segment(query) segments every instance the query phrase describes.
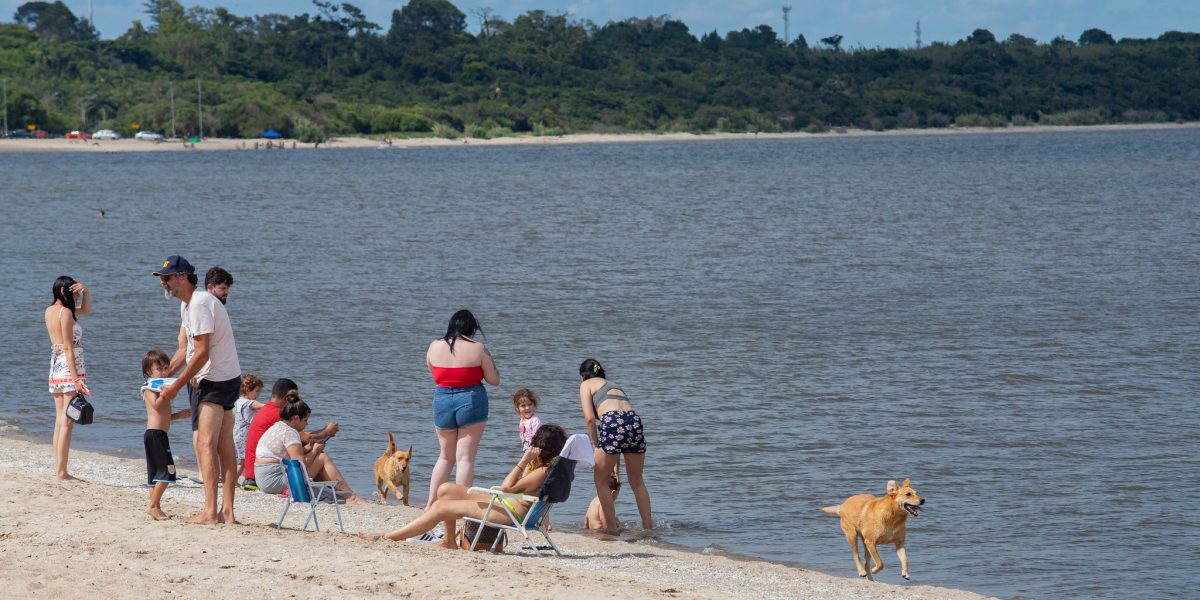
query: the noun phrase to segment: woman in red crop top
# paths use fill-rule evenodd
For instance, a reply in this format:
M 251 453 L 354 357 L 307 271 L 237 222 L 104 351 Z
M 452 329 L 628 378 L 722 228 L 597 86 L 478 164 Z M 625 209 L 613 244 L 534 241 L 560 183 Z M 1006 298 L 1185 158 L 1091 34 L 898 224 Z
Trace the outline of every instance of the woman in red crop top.
M 472 313 L 464 308 L 451 317 L 445 336 L 432 342 L 427 351 L 426 362 L 437 386 L 433 398 L 434 420 L 439 442 L 439 456 L 432 470 L 427 508 L 435 501 L 438 488 L 449 480 L 451 470 L 457 466 L 455 483 L 469 488 L 472 484 L 475 458 L 488 416 L 488 404 L 487 393 L 481 382 L 498 386 L 500 378 L 491 354 L 483 343 L 472 338 L 481 329 Z

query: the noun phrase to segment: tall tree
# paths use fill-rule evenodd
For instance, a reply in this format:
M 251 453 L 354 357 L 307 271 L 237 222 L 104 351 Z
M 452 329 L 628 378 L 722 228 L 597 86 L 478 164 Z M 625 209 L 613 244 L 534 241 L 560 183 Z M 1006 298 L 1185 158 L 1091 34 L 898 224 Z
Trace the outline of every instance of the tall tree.
M 1083 32 L 1079 39 L 1080 46 L 1089 45 L 1113 45 L 1116 43 L 1112 36 L 1103 30 L 1096 28 L 1091 28 Z

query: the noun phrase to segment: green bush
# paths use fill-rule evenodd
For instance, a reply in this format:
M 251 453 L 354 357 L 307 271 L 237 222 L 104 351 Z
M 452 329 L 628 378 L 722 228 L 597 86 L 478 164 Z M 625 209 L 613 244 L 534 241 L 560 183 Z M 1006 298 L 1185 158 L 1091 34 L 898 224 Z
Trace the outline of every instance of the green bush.
M 434 136 L 439 138 L 452 139 L 450 140 L 458 139 L 462 135 L 459 131 L 452 127 L 441 123 L 434 123 L 432 130 Z
M 1166 113 L 1160 110 L 1127 110 L 1122 113 L 1121 121 L 1128 123 L 1164 123 L 1168 121 Z
M 384 109 L 375 113 L 371 120 L 371 128 L 373 133 L 407 132 L 430 132 L 433 128 L 433 122 L 422 114 L 412 109 L 397 108 L 393 109 Z
M 925 119 L 925 123 L 927 127 L 934 128 L 944 128 L 949 126 L 951 122 L 951 118 L 947 115 L 940 113 L 934 113 L 929 115 Z
M 1039 112 L 1039 123 L 1043 125 L 1054 125 L 1069 126 L 1092 125 L 1102 124 L 1109 121 L 1107 113 L 1101 109 L 1097 108 L 1067 111 L 1059 113 L 1049 114 Z
M 547 127 L 542 123 L 538 122 L 534 127 L 533 132 L 533 136 L 562 136 L 566 134 L 566 132 L 563 128 L 557 127 Z
M 327 137 L 323 129 L 305 117 L 293 117 L 292 122 L 291 133 L 290 137 L 304 143 L 316 143 L 325 141 Z
M 487 139 L 488 130 L 487 127 L 482 124 L 476 123 L 466 125 L 465 134 L 469 137 L 479 139 Z
M 513 130 L 507 127 L 495 127 L 490 129 L 486 132 L 485 139 L 491 139 L 516 136 Z
M 997 114 L 982 115 L 974 114 L 957 115 L 954 120 L 955 127 L 975 127 L 1002 128 L 1008 126 L 1008 121 L 1004 116 Z

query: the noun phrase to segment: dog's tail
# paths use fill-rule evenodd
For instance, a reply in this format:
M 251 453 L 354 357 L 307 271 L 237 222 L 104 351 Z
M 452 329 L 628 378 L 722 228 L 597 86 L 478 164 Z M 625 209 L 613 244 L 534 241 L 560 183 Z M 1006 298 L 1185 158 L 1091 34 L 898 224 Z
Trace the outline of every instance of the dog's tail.
M 397 449 L 391 432 L 389 430 L 388 435 L 389 443 L 387 449 L 384 454 L 384 456 L 388 456 L 395 452 Z
M 824 507 L 820 509 L 820 512 L 833 515 L 840 515 L 840 506 L 830 506 L 828 507 Z

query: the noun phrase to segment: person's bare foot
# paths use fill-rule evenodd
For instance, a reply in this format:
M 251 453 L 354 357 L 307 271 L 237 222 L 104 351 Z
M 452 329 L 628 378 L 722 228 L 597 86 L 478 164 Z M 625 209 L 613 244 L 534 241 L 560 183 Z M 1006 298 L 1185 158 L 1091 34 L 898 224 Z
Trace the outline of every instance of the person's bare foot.
M 355 495 L 351 495 L 346 498 L 345 503 L 350 504 L 361 505 L 372 504 L 371 502 L 359 496 Z
M 220 523 L 217 517 L 203 513 L 198 513 L 185 519 L 184 522 L 190 524 L 213 525 Z
M 234 517 L 232 513 L 227 514 L 222 512 L 219 516 L 218 514 L 217 522 L 220 524 L 229 524 L 240 525 L 241 523 L 237 521 Z
M 148 508 L 146 512 L 153 520 L 159 521 L 171 519 L 168 515 L 159 508 Z
M 69 474 L 64 473 L 56 475 L 56 479 L 60 481 L 83 482 L 83 480 Z
M 384 538 L 382 535 L 363 532 L 361 532 L 356 536 L 360 539 L 371 542 L 379 541 Z

